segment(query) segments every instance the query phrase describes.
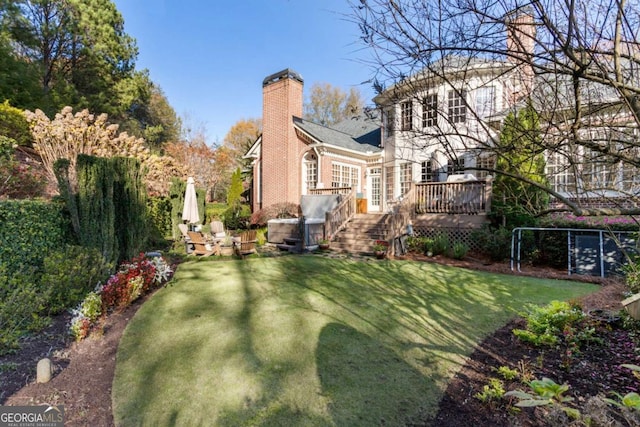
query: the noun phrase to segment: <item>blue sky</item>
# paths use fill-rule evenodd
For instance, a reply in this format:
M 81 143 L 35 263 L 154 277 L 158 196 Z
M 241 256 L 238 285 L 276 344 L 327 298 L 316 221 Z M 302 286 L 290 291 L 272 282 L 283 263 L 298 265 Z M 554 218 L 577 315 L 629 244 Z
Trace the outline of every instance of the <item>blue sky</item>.
M 305 82 L 305 97 L 312 84 L 326 82 L 348 91 L 351 86 L 357 86 L 369 105 L 374 94 L 369 83 L 362 83 L 370 79 L 372 72 L 362 61 L 367 55 L 359 41 L 358 25 L 348 21 L 351 10 L 346 0 L 113 0 L 125 20 L 125 31 L 137 40 L 139 51 L 137 69 L 148 69 L 152 80 L 161 87 L 178 115 L 186 118 L 191 127 L 203 126 L 206 130 L 208 143 L 221 142 L 228 131 L 239 119 L 262 117 L 262 81 L 266 76 L 289 67 L 301 74 Z

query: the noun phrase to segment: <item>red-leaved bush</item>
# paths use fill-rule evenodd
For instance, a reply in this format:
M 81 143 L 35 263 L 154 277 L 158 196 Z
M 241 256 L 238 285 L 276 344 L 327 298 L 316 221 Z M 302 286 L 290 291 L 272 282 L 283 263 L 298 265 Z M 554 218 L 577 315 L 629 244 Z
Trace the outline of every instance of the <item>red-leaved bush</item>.
M 109 278 L 106 284 L 96 289 L 101 301 L 97 304 L 101 304 L 101 314 L 105 315 L 114 310 L 123 308 L 131 304 L 134 300 L 148 292 L 154 287 L 162 285 L 170 279 L 173 273 L 172 267 L 161 257 L 149 258 L 142 252 L 139 256 L 120 265 L 118 271 Z M 74 317 L 71 322 L 71 331 L 78 341 L 87 335 L 91 325 L 88 314 L 83 312 L 83 302 L 74 312 Z

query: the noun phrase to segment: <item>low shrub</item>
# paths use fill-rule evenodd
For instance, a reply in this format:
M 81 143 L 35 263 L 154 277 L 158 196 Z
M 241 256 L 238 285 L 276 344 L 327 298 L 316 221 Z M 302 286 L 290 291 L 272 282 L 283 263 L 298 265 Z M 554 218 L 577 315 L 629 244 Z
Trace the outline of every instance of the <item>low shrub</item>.
M 291 218 L 298 217 L 299 205 L 292 203 L 283 202 L 271 205 L 255 212 L 251 215 L 250 222 L 252 226 L 259 226 L 261 227 L 266 226 L 268 221 L 272 219 Z
M 95 292 L 89 293 L 82 303 L 74 312 L 74 316 L 70 325 L 70 332 L 77 340 L 81 340 L 88 335 L 92 326 L 99 316 L 107 314 L 113 310 L 126 307 L 138 298 L 152 289 L 165 283 L 171 279 L 174 269 L 161 257 L 147 258 L 145 254 L 141 254 L 130 261 L 123 262 L 119 267 L 118 271 L 109 278 L 104 286 L 98 286 Z
M 469 246 L 462 242 L 457 242 L 453 245 L 451 253 L 453 258 L 456 259 L 460 260 L 464 258 L 467 254 L 469 250 Z
M 19 347 L 19 339 L 23 334 L 40 329 L 47 324 L 48 319 L 41 315 L 47 298 L 38 288 L 36 269 L 30 268 L 8 275 L 4 266 L 0 266 L 0 355 L 11 352 Z
M 633 257 L 633 259 L 623 266 L 622 270 L 625 278 L 625 282 L 629 289 L 632 293 L 636 293 L 640 292 L 640 263 L 637 257 Z
M 471 235 L 471 238 L 476 242 L 478 247 L 483 248 L 482 253 L 494 261 L 501 261 L 510 257 L 511 245 L 511 230 L 502 227 L 498 228 L 494 228 L 489 226 L 485 226 L 478 230 L 474 230 Z
M 580 307 L 565 302 L 557 301 L 552 301 L 549 305 L 542 307 L 532 305 L 528 306 L 528 311 L 522 314 L 527 322 L 526 329 L 514 329 L 513 333 L 520 339 L 538 346 L 545 345 L 555 345 L 559 340 L 559 336 L 573 326 L 577 324 L 584 319 L 585 315 Z
M 70 221 L 63 203 L 34 200 L 0 200 L 0 229 L 0 260 L 0 264 L 6 268 L 6 274 L 11 275 L 32 267 L 36 269 L 36 274 L 42 269 L 44 258 L 50 253 L 72 242 Z
M 226 229 L 231 230 L 248 229 L 250 225 L 251 221 L 251 216 L 250 209 L 248 205 L 239 204 L 235 204 L 227 209 L 224 213 L 222 220 Z
M 450 245 L 449 238 L 446 234 L 440 232 L 433 240 L 433 247 L 432 249 L 433 255 L 444 255 L 448 254 Z
M 57 314 L 79 303 L 87 293 L 93 289 L 97 283 L 104 281 L 108 277 L 113 266 L 106 261 L 98 250 L 84 247 L 68 245 L 64 249 L 56 251 L 47 256 L 44 261 L 43 274 L 40 280 L 41 289 L 47 295 L 47 311 L 51 314 Z

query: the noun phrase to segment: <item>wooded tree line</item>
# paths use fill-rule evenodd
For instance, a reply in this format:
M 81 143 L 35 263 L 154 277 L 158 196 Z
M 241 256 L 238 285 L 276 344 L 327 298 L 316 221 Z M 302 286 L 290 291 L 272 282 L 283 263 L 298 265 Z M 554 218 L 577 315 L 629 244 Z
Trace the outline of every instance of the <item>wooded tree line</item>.
M 124 19 L 111 0 L 0 0 L 0 101 L 6 102 L 3 108 L 11 113 L 4 116 L 20 119 L 12 108 L 33 112 L 28 115 L 33 134 L 31 138 L 17 135 L 13 125 L 1 133 L 14 139 L 22 145 L 35 143 L 36 150 L 44 146 L 43 138 L 47 139 L 48 150 L 40 154 L 48 157 L 45 162 L 48 176 L 52 179 L 52 164 L 61 154 L 55 151 L 64 148 L 68 157 L 79 153 L 108 156 L 128 150 L 112 146 L 120 141 L 132 141 L 144 148 L 128 154 L 138 158 L 144 165 L 152 155 L 154 162 L 151 179 L 146 180 L 151 194 L 164 194 L 170 174 L 178 174 L 181 179 L 193 174 L 199 186 L 208 189 L 210 198 L 224 199 L 234 170 L 244 167 L 242 156 L 261 134 L 261 119 L 239 119 L 221 142 L 207 143 L 206 128 L 190 129 L 176 113 L 161 88 L 150 79 L 148 70 L 137 70 L 135 66 L 138 53 L 136 41 L 125 32 Z M 304 105 L 309 119 L 328 125 L 362 111 L 363 102 L 358 92 L 353 90 L 348 94 L 328 84 L 312 86 L 310 100 Z M 79 130 L 87 128 L 104 130 L 91 147 Z M 56 127 L 74 126 L 61 138 Z M 7 120 L 0 120 L 0 129 Z M 116 131 L 110 124 L 118 124 Z
M 71 106 L 77 111 L 84 109 L 96 114 L 107 113 L 111 122 L 120 124 L 120 130 L 145 139 L 151 149 L 159 148 L 164 142 L 177 140 L 180 135 L 180 121 L 161 89 L 150 80 L 148 71 L 135 69 L 138 50 L 135 40 L 124 32 L 124 19 L 110 0 L 0 0 L 0 67 L 4 75 L 0 82 L 0 99 L 9 101 L 12 106 L 28 110 L 41 109 L 49 118 L 66 106 Z

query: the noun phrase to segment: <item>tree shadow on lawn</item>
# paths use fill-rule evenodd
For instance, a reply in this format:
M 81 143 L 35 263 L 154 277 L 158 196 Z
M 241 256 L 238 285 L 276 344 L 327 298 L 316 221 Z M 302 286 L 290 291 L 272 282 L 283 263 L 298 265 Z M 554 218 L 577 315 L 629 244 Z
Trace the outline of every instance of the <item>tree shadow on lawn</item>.
M 387 348 L 378 341 L 346 325 L 333 322 L 327 324 L 320 333 L 316 355 L 317 372 L 322 388 L 322 393 L 330 398 L 329 409 L 335 425 L 341 426 L 360 425 L 423 425 L 429 409 L 424 406 L 425 401 L 424 396 L 431 390 L 431 386 L 421 373 L 404 361 L 393 351 Z

